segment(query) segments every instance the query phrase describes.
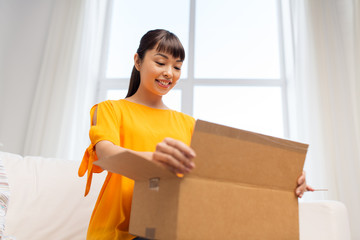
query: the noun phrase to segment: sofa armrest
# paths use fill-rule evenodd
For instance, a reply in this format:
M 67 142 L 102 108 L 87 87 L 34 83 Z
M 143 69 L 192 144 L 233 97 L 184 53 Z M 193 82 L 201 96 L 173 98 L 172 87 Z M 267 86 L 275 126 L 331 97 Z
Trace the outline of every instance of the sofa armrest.
M 14 236 L 18 240 L 37 240 L 41 239 L 62 240 L 70 239 L 73 240 L 81 240 L 85 239 L 89 222 L 95 203 L 103 182 L 106 176 L 106 172 L 94 175 L 91 191 L 85 199 L 84 195 L 86 182 L 86 178 L 78 178 L 77 173 L 80 162 L 60 159 L 55 159 L 39 157 L 24 157 L 17 155 L 8 153 L 0 152 L 0 158 L 3 162 L 8 176 L 10 189 L 10 196 L 9 207 L 6 218 L 6 224 L 5 231 L 6 235 Z
M 300 240 L 351 240 L 349 221 L 346 206 L 342 203 L 338 201 L 316 201 L 312 202 L 299 202 L 299 212 L 300 234 Z

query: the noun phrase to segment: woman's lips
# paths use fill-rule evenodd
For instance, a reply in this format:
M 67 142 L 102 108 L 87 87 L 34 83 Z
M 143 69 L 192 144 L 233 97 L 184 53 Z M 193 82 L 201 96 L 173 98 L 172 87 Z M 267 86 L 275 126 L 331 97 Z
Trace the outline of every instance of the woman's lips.
M 156 81 L 158 84 L 160 86 L 164 88 L 166 88 L 171 87 L 169 86 L 173 83 L 171 81 L 167 80 L 162 80 L 156 79 Z

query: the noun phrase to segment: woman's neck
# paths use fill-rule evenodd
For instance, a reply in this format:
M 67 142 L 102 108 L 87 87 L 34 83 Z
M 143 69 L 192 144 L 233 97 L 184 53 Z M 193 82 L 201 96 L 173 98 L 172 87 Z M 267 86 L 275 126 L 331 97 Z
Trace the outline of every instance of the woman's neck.
M 141 92 L 136 92 L 135 94 L 130 97 L 126 98 L 126 100 L 143 105 L 153 108 L 162 109 L 170 109 L 163 103 L 162 99 L 162 96 L 152 95 L 151 97 L 149 94 L 139 93 Z

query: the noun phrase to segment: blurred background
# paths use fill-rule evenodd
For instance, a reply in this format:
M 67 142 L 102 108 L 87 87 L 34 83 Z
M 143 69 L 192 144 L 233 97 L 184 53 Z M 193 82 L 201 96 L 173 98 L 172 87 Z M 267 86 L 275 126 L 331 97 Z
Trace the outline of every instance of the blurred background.
M 182 70 L 180 82 L 165 98 L 165 103 L 170 107 L 204 120 L 309 144 L 309 150 L 305 164 L 308 182 L 315 188 L 327 188 L 328 192 L 305 193 L 304 200 L 330 199 L 342 201 L 349 210 L 353 239 L 360 239 L 360 231 L 357 227 L 360 222 L 360 87 L 360 0 L 210 0 L 102 0 L 2 0 L 0 7 L 0 150 L 25 155 L 63 158 L 80 161 L 88 144 L 89 112 L 92 105 L 104 100 L 125 98 L 134 57 L 141 36 L 151 29 L 162 28 L 172 31 L 181 39 L 186 51 L 186 58 Z

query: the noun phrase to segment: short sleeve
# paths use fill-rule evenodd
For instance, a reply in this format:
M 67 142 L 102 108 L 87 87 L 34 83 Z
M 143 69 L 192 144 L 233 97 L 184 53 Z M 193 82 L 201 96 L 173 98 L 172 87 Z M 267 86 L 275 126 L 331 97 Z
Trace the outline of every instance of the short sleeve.
M 97 120 L 96 125 L 91 124 L 89 135 L 90 137 L 91 143 L 95 145 L 98 141 L 106 140 L 111 142 L 116 145 L 120 145 L 120 121 L 119 117 L 116 113 L 112 104 L 111 101 L 105 101 L 93 107 L 97 107 Z M 92 121 L 95 109 L 92 109 L 91 114 L 91 119 Z
M 90 189 L 92 178 L 92 173 L 99 173 L 103 171 L 99 166 L 93 165 L 94 161 L 98 160 L 95 149 L 95 144 L 103 140 L 109 141 L 116 145 L 120 145 L 120 121 L 119 114 L 117 114 L 111 101 L 106 101 L 96 105 L 91 108 L 90 115 L 91 126 L 90 128 L 89 135 L 91 143 L 85 152 L 79 169 L 78 174 L 81 178 L 87 171 L 87 182 L 85 192 L 85 196 L 87 195 Z M 95 112 L 96 109 L 96 124 L 93 124 L 93 120 Z

